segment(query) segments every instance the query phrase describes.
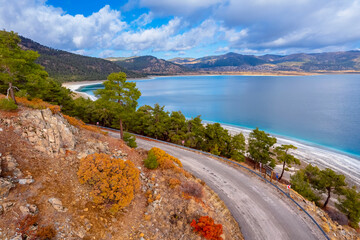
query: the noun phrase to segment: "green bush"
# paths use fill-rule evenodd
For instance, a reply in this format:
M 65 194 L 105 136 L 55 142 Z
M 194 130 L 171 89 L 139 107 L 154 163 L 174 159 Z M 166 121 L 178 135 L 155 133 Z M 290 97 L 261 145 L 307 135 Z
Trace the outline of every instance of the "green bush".
M 135 136 L 129 133 L 125 132 L 123 136 L 123 139 L 126 144 L 130 147 L 132 148 L 136 148 L 137 147 L 136 138 Z
M 12 99 L 8 99 L 4 98 L 5 99 L 0 99 L 0 109 L 7 111 L 13 111 L 17 109 L 18 107 Z
M 151 149 L 148 154 L 148 156 L 144 161 L 144 165 L 149 169 L 156 169 L 159 165 L 159 164 L 155 155 Z

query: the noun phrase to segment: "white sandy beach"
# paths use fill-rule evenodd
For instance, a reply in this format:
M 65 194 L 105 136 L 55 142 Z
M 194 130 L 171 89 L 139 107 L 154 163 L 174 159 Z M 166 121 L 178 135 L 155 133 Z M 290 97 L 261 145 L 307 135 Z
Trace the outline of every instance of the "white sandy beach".
M 318 166 L 321 168 L 331 168 L 339 173 L 344 174 L 349 182 L 360 186 L 360 160 L 342 153 L 321 147 L 314 146 L 310 144 L 305 143 L 295 140 L 285 138 L 280 136 L 276 136 L 278 141 L 277 142 L 278 145 L 285 144 L 291 144 L 297 147 L 297 150 L 292 151 L 293 154 L 302 161 L 306 163 L 310 163 Z M 63 86 L 85 97 L 87 97 L 93 100 L 96 100 L 96 97 L 87 94 L 82 92 L 76 91 L 83 86 L 96 84 L 104 82 L 104 80 L 94 81 L 74 82 L 64 83 Z M 246 138 L 252 130 L 230 125 L 223 124 L 222 126 L 228 130 L 232 134 L 236 134 L 242 132 Z

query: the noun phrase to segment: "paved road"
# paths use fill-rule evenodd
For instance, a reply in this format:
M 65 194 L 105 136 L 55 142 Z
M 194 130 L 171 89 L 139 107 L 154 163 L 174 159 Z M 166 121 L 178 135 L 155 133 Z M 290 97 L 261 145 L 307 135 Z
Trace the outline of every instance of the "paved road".
M 186 150 L 162 143 L 152 141 L 148 141 L 137 138 L 138 147 L 146 149 L 153 147 L 158 147 L 170 154 L 180 159 L 184 168 L 207 183 L 219 196 L 225 203 L 238 223 L 240 227 L 245 239 L 255 240 L 260 239 L 283 240 L 296 240 L 325 239 L 321 233 L 304 213 L 297 209 L 294 204 L 288 200 L 272 187 L 257 177 L 234 168 L 222 162 L 201 154 Z

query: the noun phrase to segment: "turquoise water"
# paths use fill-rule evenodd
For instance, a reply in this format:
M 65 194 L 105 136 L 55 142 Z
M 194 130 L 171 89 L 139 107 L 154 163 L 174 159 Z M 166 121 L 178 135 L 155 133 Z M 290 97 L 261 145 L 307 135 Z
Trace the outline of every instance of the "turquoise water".
M 313 143 L 338 150 L 353 155 L 360 156 L 360 75 L 321 75 L 317 76 L 192 76 L 170 77 L 159 77 L 152 79 L 135 81 L 142 94 L 138 105 L 153 105 L 157 103 L 165 105 L 167 110 L 172 111 L 181 110 L 186 117 L 193 117 L 200 115 L 205 120 L 223 123 L 248 128 L 258 127 L 263 130 L 276 134 Z M 93 90 L 103 85 L 84 86 L 81 91 L 93 95 Z

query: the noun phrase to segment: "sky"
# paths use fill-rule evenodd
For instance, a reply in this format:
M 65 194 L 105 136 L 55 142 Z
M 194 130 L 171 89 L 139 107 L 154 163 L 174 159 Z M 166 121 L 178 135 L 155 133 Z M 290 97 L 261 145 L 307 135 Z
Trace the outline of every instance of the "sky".
M 0 29 L 17 32 L 18 34 L 50 47 L 89 56 L 100 57 L 122 57 L 150 55 L 165 59 L 180 57 L 199 57 L 223 54 L 229 52 L 258 55 L 269 54 L 278 54 L 282 55 L 303 52 L 320 52 L 354 50 L 360 50 L 360 0 L 86 0 L 0 0 Z

